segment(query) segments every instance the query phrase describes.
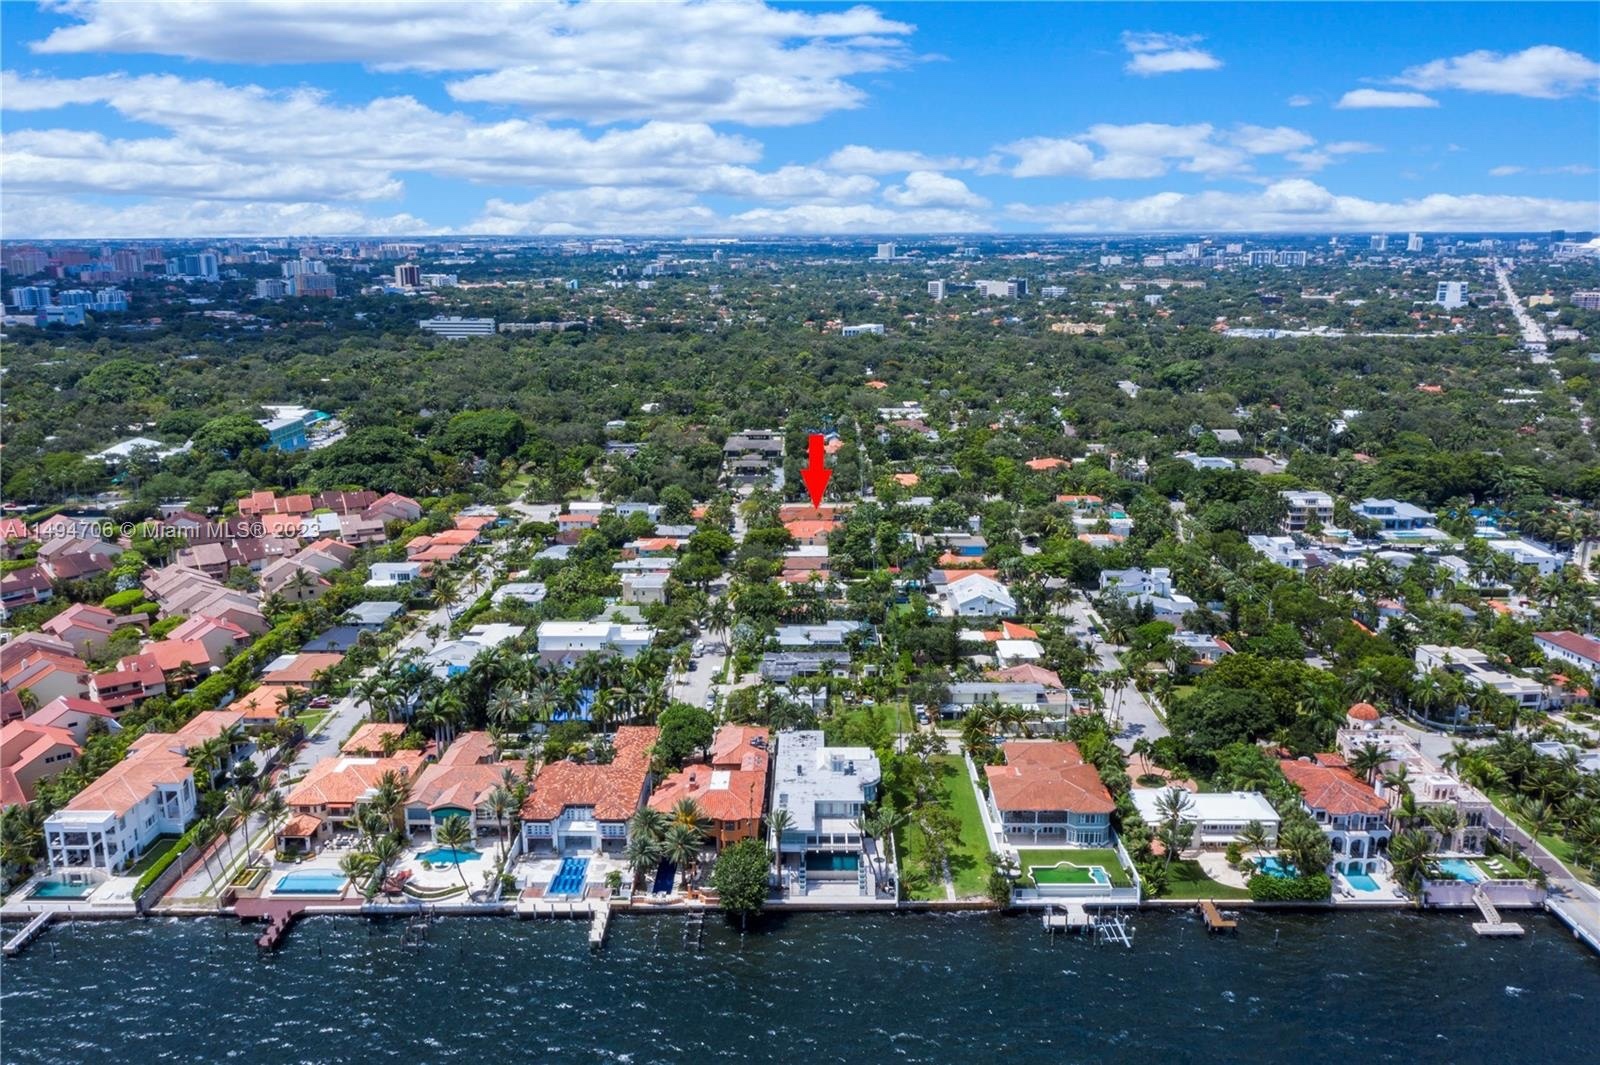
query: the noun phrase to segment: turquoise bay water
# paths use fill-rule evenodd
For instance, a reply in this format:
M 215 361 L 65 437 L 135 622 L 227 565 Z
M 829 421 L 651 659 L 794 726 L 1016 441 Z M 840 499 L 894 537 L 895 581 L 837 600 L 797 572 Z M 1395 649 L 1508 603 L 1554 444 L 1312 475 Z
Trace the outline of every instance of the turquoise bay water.
M 1600 960 L 1547 917 L 1518 914 L 1531 931 L 1524 940 L 1476 938 L 1468 915 L 1407 912 L 1312 914 L 1244 912 L 1238 936 L 1208 936 L 1192 911 L 1135 914 L 1134 949 L 1044 933 L 1036 917 L 799 915 L 763 919 L 748 932 L 708 917 L 701 950 L 685 944 L 685 917 L 618 917 L 603 951 L 590 952 L 585 922 L 450 917 L 437 923 L 422 948 L 402 947 L 403 923 L 331 917 L 300 921 L 277 954 L 258 959 L 254 927 L 219 918 L 59 924 L 0 970 L 0 1040 L 6 1065 L 81 1065 L 86 1062 L 275 1065 L 570 1063 L 848 1062 L 1229 1065 L 1236 1063 L 1403 1063 L 1407 1065 L 1591 1065 L 1593 1024 L 1600 1011 Z

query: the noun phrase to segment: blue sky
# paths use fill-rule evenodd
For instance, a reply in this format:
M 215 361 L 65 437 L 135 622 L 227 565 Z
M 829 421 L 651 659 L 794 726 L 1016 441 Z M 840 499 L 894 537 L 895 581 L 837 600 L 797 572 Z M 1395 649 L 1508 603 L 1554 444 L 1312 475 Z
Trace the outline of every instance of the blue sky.
M 172 5 L 81 2 L 7 6 L 3 51 L 4 166 L 0 221 L 6 237 L 435 233 L 541 235 L 599 232 L 650 234 L 1339 231 L 1600 229 L 1600 6 L 1592 4 L 992 4 L 766 5 L 756 2 L 537 5 L 250 3 Z

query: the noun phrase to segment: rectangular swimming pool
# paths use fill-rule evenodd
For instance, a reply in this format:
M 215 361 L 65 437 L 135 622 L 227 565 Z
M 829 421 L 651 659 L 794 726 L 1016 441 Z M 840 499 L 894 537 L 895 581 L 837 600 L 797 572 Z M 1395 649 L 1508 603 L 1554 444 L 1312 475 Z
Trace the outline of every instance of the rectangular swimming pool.
M 73 900 L 85 898 L 95 890 L 96 885 L 90 883 L 82 884 L 75 884 L 52 880 L 44 880 L 35 885 L 29 893 L 30 898 L 65 900 Z
M 805 865 L 807 872 L 857 872 L 859 868 L 859 855 L 840 853 L 820 853 L 808 852 L 805 856 Z
M 1355 890 L 1363 892 L 1376 892 L 1381 889 L 1374 878 L 1367 874 L 1361 873 L 1346 873 L 1342 876 Z
M 323 872 L 301 871 L 288 873 L 279 878 L 274 888 L 274 894 L 333 895 L 341 894 L 344 890 L 348 880 L 343 874 L 335 872 Z
M 1465 859 L 1455 858 L 1439 859 L 1437 863 L 1440 872 L 1454 880 L 1472 883 L 1481 882 L 1484 878 L 1480 871 L 1471 863 Z
M 584 891 L 589 858 L 566 858 L 546 889 L 546 896 L 562 896 L 579 895 Z

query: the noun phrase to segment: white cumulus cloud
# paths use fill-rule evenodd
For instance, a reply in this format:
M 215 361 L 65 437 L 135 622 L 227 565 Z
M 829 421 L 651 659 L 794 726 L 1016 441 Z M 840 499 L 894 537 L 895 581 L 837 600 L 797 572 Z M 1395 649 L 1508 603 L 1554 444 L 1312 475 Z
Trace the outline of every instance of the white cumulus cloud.
M 886 201 L 898 207 L 920 208 L 925 207 L 961 207 L 976 208 L 988 206 L 988 200 L 971 191 L 965 183 L 958 179 L 933 171 L 913 171 L 907 175 L 904 184 L 891 186 L 885 190 L 883 196 Z
M 1334 106 L 1339 109 L 1384 109 L 1435 108 L 1439 106 L 1438 101 L 1422 93 L 1371 89 L 1358 89 L 1346 92 Z
M 1600 64 L 1577 52 L 1551 45 L 1539 45 L 1511 54 L 1481 50 L 1408 68 L 1394 82 L 1414 88 L 1428 90 L 1451 89 L 1549 99 L 1569 96 L 1600 86 Z
M 1196 47 L 1204 38 L 1200 36 L 1184 36 L 1164 33 L 1127 31 L 1122 36 L 1123 47 L 1131 56 L 1123 68 L 1129 73 L 1141 76 L 1151 76 L 1170 73 L 1220 69 L 1224 63 L 1209 52 Z

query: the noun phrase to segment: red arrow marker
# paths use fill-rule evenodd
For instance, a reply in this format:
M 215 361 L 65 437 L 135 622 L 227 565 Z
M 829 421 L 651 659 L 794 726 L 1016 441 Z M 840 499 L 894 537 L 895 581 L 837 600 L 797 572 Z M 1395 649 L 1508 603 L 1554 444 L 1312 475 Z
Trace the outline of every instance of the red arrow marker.
M 824 437 L 820 434 L 809 434 L 808 445 L 808 463 L 801 471 L 801 476 L 809 492 L 814 509 L 821 506 L 824 493 L 833 472 L 826 466 Z

